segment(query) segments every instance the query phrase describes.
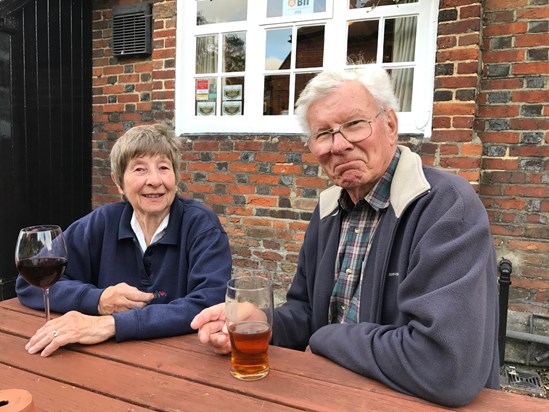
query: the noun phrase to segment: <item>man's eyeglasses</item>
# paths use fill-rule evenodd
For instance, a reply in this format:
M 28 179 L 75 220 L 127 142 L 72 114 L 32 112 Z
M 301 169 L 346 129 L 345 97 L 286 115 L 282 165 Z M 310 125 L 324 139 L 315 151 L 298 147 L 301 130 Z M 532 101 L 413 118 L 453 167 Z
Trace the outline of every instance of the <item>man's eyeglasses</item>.
M 379 116 L 383 111 L 382 109 L 372 120 L 361 119 L 357 119 L 346 122 L 340 125 L 339 127 L 321 131 L 310 136 L 306 144 L 308 145 L 311 150 L 316 153 L 326 153 L 330 151 L 333 144 L 335 134 L 340 133 L 344 139 L 351 143 L 357 143 L 369 138 L 372 134 L 372 124 Z

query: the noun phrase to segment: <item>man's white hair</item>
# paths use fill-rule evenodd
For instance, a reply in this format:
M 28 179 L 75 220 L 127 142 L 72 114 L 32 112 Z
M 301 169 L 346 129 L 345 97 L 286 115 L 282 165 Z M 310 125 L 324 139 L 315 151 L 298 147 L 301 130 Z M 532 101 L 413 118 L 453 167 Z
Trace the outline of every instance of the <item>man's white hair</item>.
M 366 89 L 374 98 L 379 106 L 382 110 L 392 109 L 398 111 L 399 104 L 393 90 L 391 80 L 386 70 L 377 65 L 371 64 L 355 68 L 343 70 L 330 70 L 322 72 L 312 79 L 307 84 L 296 103 L 295 113 L 304 131 L 308 134 L 310 132 L 307 119 L 307 114 L 309 106 L 315 101 L 326 96 L 334 91 L 345 82 L 350 81 L 356 81 L 363 85 Z

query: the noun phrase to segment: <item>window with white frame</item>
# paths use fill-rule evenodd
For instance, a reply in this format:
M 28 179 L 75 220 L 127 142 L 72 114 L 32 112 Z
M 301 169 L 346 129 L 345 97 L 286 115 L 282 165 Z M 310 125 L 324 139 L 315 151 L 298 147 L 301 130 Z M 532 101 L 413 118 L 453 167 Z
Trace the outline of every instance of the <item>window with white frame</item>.
M 398 113 L 400 133 L 417 134 L 430 138 L 433 97 L 433 88 L 438 10 L 439 0 L 187 0 L 177 2 L 176 99 L 176 133 L 302 133 L 294 113 L 295 102 L 308 81 L 324 69 L 342 69 L 351 67 L 357 61 L 380 65 L 389 71 L 401 107 Z

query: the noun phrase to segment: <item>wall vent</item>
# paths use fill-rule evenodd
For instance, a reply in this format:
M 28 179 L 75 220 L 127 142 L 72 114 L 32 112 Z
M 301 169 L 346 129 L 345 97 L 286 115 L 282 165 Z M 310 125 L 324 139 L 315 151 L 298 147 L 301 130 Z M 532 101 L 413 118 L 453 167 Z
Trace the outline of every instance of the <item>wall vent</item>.
M 125 56 L 147 54 L 151 54 L 152 50 L 151 43 L 151 28 L 152 22 L 151 7 L 151 3 L 140 3 L 140 4 L 116 6 L 113 7 L 113 55 L 118 56 Z

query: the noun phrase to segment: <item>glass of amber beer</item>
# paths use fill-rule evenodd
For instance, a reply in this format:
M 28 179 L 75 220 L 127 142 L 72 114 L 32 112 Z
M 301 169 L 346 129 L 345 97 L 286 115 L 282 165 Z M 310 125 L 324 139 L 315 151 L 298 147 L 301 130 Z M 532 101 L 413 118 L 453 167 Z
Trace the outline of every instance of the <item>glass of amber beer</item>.
M 252 381 L 264 378 L 269 372 L 268 350 L 271 333 L 273 310 L 273 294 L 271 281 L 265 278 L 254 276 L 246 276 L 230 279 L 227 285 L 226 300 L 225 304 L 227 324 L 232 349 L 230 373 L 238 379 Z

